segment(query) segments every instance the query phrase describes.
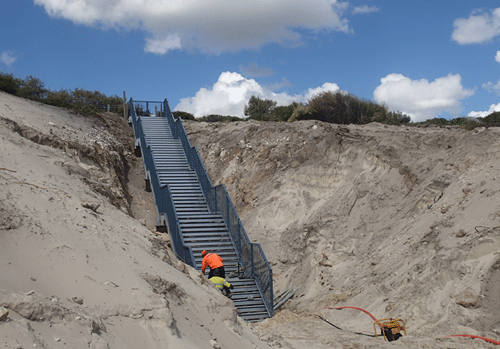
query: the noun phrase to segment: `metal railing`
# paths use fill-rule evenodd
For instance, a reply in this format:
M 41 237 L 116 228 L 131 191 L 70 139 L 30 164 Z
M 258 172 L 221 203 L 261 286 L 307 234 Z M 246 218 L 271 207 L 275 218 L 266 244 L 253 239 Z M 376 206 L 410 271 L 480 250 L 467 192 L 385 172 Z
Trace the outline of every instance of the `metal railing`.
M 163 215 L 167 217 L 166 221 L 173 245 L 178 258 L 190 265 L 195 266 L 195 259 L 191 248 L 185 245 L 182 235 L 177 215 L 170 190 L 168 185 L 161 187 L 152 153 L 149 145 L 147 144 L 140 120 L 141 116 L 137 116 L 136 111 L 135 102 L 130 98 L 129 106 L 130 116 L 133 127 L 136 140 L 139 141 L 146 172 L 149 173 L 149 179 L 156 203 L 158 219 Z
M 219 185 L 214 188 L 216 205 L 216 212 L 220 212 L 223 217 L 231 237 L 241 263 L 244 269 L 245 274 L 251 276 L 256 282 L 262 296 L 267 309 L 271 317 L 273 316 L 273 295 L 272 270 L 265 256 L 260 244 L 251 243 L 245 230 L 239 218 L 227 191 L 224 185 Z
M 260 244 L 251 243 L 224 185 L 213 186 L 196 147 L 192 146 L 188 138 L 184 127 L 181 118 L 175 120 L 169 107 L 167 100 L 165 100 L 163 116 L 167 117 L 173 136 L 180 139 L 190 166 L 196 172 L 202 188 L 205 198 L 212 213 L 219 212 L 223 217 L 236 250 L 240 262 L 244 269 L 246 274 L 254 279 L 260 291 L 269 314 L 272 318 L 273 312 L 273 295 L 272 270 L 265 256 Z
M 163 108 L 163 103 L 165 102 L 157 101 L 133 101 L 134 107 L 135 112 L 137 116 L 161 116 L 161 115 Z

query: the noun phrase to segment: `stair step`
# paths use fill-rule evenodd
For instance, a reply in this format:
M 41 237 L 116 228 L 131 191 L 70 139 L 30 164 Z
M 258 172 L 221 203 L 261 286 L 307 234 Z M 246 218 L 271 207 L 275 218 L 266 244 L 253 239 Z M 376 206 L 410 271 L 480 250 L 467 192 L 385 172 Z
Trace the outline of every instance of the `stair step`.
M 183 236 L 186 238 L 205 240 L 212 240 L 216 241 L 222 239 L 230 239 L 230 235 L 227 231 L 223 232 L 205 232 L 195 231 L 187 232 L 183 230 Z
M 201 190 L 197 191 L 192 191 L 182 192 L 175 190 L 176 191 L 171 190 L 172 195 L 174 199 L 179 199 L 179 200 L 183 199 L 187 200 L 196 199 L 201 199 L 205 200 L 203 194 Z
M 228 235 L 228 231 L 226 226 L 224 222 L 207 220 L 200 220 L 202 221 L 193 220 L 189 221 L 183 220 L 179 221 L 179 225 L 184 228 L 183 231 L 184 233 L 195 234 L 198 232 L 202 234 L 215 235 L 219 232 L 219 235 Z M 206 228 L 213 228 L 210 230 L 203 230 Z
M 206 219 L 208 218 L 202 219 L 191 219 L 181 218 L 183 219 L 179 219 L 179 224 L 180 222 L 181 227 L 184 226 L 188 227 L 203 226 L 207 224 L 225 224 L 223 221 L 215 219 Z
M 221 215 L 215 214 L 208 214 L 206 215 L 194 215 L 186 217 L 181 217 L 178 219 L 183 220 L 197 220 L 201 219 L 216 220 L 223 220 L 223 218 Z
M 208 226 L 212 227 L 213 228 L 222 228 L 227 229 L 227 228 L 224 222 L 213 222 L 203 221 L 201 222 L 180 222 L 180 224 L 182 228 L 191 229 L 201 228 L 202 229 Z

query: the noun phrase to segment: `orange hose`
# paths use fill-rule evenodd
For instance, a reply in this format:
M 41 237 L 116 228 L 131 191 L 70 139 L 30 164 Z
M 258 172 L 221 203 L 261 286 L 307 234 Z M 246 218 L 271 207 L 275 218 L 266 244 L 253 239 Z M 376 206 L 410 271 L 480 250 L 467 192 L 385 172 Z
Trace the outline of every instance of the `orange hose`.
M 341 307 L 324 307 L 327 309 L 335 309 L 340 310 L 348 308 L 349 309 L 354 309 L 359 310 L 365 313 L 371 317 L 374 321 L 378 321 L 377 320 L 372 314 L 365 310 L 361 308 L 349 306 L 345 306 Z
M 495 344 L 500 345 L 500 341 L 495 340 L 488 338 L 480 336 L 463 334 L 457 334 L 459 335 L 455 335 L 445 336 L 448 337 L 468 337 L 474 339 L 476 338 L 481 339 L 488 342 Z

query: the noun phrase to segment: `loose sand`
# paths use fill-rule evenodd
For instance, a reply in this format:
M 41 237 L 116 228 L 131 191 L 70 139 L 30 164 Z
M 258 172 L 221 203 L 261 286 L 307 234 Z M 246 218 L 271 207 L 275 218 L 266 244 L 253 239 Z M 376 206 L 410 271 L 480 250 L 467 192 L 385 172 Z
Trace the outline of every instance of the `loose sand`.
M 144 170 L 140 159 L 133 157 L 133 135 L 125 120 L 108 113 L 100 120 L 0 93 L 0 345 L 6 348 L 279 348 L 492 348 L 498 346 L 478 339 L 443 337 L 456 334 L 472 334 L 500 340 L 500 279 L 499 128 L 463 130 L 457 128 L 386 126 L 380 124 L 340 126 L 311 121 L 286 124 L 243 122 L 224 124 L 185 122 L 192 143 L 197 146 L 214 184 L 225 183 L 251 240 L 261 244 L 273 268 L 275 295 L 291 287 L 300 287 L 294 297 L 282 306 L 273 318 L 251 326 L 238 318 L 232 302 L 224 297 L 198 272 L 175 259 L 167 235 L 155 233 L 156 214 L 151 194 L 144 191 Z M 407 335 L 392 343 L 360 334 L 373 334 L 373 320 L 360 311 L 324 309 L 328 306 L 354 306 L 366 309 L 378 318 L 401 318 L 406 322 Z

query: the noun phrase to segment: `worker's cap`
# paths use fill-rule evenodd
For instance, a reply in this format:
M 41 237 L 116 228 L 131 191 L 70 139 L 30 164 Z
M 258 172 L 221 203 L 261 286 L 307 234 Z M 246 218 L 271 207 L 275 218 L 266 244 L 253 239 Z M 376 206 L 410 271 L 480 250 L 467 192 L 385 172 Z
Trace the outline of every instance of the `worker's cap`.
M 205 251 L 204 249 L 201 254 L 203 256 L 205 256 L 207 253 L 206 249 Z

